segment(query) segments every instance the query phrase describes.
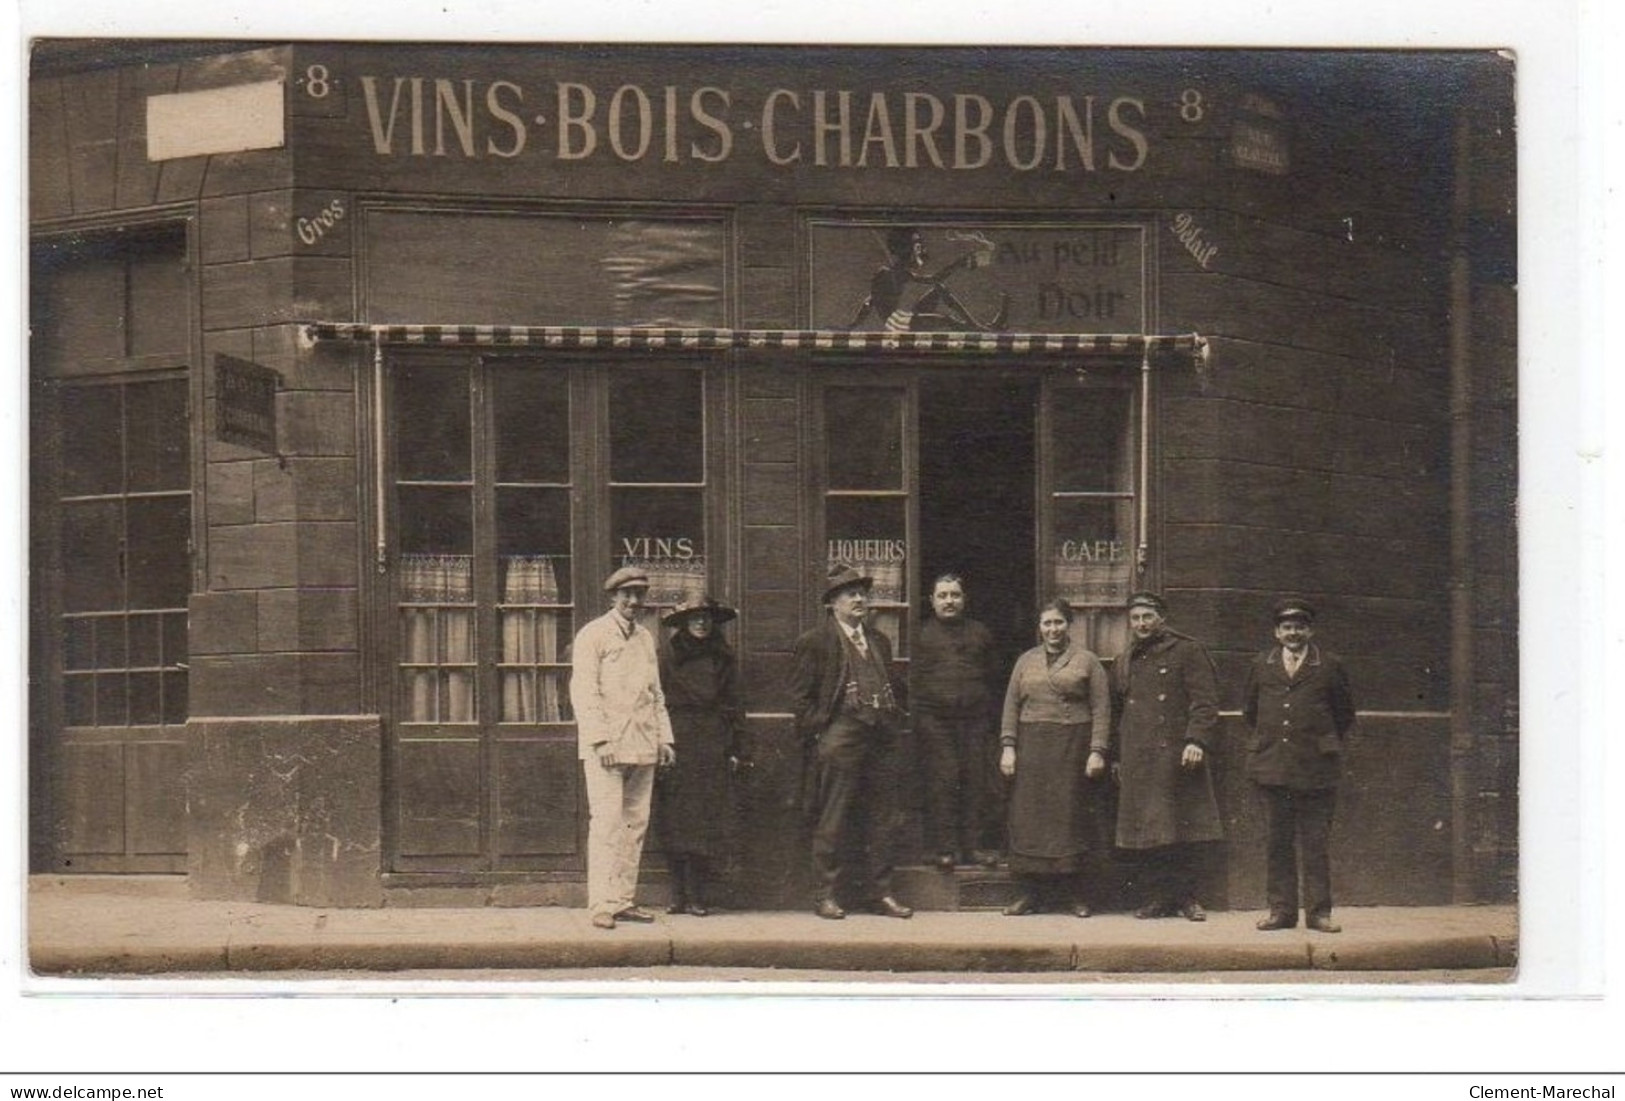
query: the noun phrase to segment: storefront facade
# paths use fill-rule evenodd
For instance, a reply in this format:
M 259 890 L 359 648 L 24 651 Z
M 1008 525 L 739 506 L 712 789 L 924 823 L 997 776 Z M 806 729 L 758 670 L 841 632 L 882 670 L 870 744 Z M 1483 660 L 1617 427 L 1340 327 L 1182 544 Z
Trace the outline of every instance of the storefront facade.
M 569 639 L 604 607 L 600 578 L 628 561 L 651 571 L 656 607 L 704 589 L 733 605 L 753 767 L 723 801 L 741 824 L 727 889 L 736 906 L 801 905 L 807 869 L 797 797 L 801 756 L 784 695 L 790 645 L 819 615 L 820 578 L 838 560 L 876 577 L 876 620 L 906 664 L 931 578 L 955 570 L 1010 659 L 1031 643 L 1037 604 L 1063 594 L 1081 609 L 1074 636 L 1108 658 L 1124 646 L 1126 593 L 1160 588 L 1178 626 L 1212 645 L 1228 709 L 1237 706 L 1246 656 L 1269 641 L 1268 607 L 1281 590 L 1318 600 L 1325 642 L 1350 660 L 1362 711 L 1334 850 L 1349 903 L 1508 898 L 1517 866 L 1511 72 L 1493 57 L 1437 55 L 1408 88 L 1394 59 L 1221 53 L 302 44 L 249 50 L 40 51 L 31 86 L 35 445 L 31 849 L 36 872 L 187 872 L 193 894 L 329 905 L 579 902 L 585 815 L 568 697 Z M 1215 762 L 1230 835 L 1209 876 L 1216 905 L 1258 905 L 1261 831 L 1241 771 L 1243 731 L 1232 713 Z M 976 905 L 984 882 L 905 879 L 925 905 Z

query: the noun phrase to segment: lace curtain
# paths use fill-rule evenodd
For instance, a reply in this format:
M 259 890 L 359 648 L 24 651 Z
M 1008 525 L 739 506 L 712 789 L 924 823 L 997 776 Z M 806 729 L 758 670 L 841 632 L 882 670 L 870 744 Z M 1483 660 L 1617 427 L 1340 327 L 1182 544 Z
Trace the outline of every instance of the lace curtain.
M 472 558 L 465 555 L 413 555 L 403 555 L 400 561 L 406 720 L 412 722 L 466 723 L 474 721 L 474 675 Z

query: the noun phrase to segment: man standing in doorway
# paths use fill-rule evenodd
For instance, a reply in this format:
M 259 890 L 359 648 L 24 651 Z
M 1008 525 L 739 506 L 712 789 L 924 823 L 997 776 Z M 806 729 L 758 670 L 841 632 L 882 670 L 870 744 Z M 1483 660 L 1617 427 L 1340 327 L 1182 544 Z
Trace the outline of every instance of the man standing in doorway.
M 1138 592 L 1126 602 L 1132 641 L 1111 670 L 1116 718 L 1120 795 L 1116 842 L 1119 847 L 1137 854 L 1144 900 L 1135 917 L 1146 918 L 1180 915 L 1191 921 L 1206 921 L 1206 912 L 1197 897 L 1198 845 L 1222 839 L 1222 826 L 1207 758 L 1218 717 L 1216 670 L 1206 649 L 1197 641 L 1165 625 L 1166 603 L 1156 593 Z
M 815 912 L 824 919 L 844 919 L 847 905 L 860 905 L 880 915 L 907 919 L 914 912 L 892 897 L 891 878 L 896 795 L 891 774 L 901 711 L 891 677 L 891 646 L 884 634 L 866 628 L 867 599 L 874 580 L 849 567 L 836 567 L 827 578 L 822 601 L 831 611 L 830 618 L 798 638 L 793 649 L 790 695 L 798 732 L 809 745 L 812 774 L 811 810 L 813 818 L 812 859 L 818 883 Z
M 961 576 L 948 572 L 935 579 L 931 594 L 933 616 L 920 629 L 913 648 L 911 708 L 915 718 L 915 734 L 925 773 L 923 810 L 926 851 L 940 869 L 950 872 L 958 861 L 997 864 L 995 832 L 1002 819 L 997 806 L 998 731 L 993 712 L 995 683 L 1002 670 L 990 630 L 966 614 L 966 596 Z
M 1313 644 L 1315 611 L 1308 601 L 1294 597 L 1277 602 L 1274 610 L 1276 646 L 1257 654 L 1250 667 L 1243 697 L 1243 717 L 1252 734 L 1247 773 L 1261 791 L 1267 834 L 1267 897 L 1270 913 L 1256 924 L 1262 932 L 1296 927 L 1300 898 L 1299 857 L 1302 862 L 1302 904 L 1308 928 L 1329 934 L 1341 931 L 1333 920 L 1329 860 L 1329 839 L 1345 741 L 1356 719 L 1349 679 L 1341 660 Z
M 634 903 L 638 871 L 647 830 L 656 768 L 675 764 L 673 732 L 659 681 L 657 652 L 653 636 L 635 620 L 650 583 L 645 571 L 625 566 L 609 575 L 603 586 L 613 605 L 607 613 L 587 623 L 574 638 L 570 694 L 576 720 L 589 812 L 588 849 L 588 905 L 594 927 L 613 930 L 617 921 L 652 922 L 655 915 Z

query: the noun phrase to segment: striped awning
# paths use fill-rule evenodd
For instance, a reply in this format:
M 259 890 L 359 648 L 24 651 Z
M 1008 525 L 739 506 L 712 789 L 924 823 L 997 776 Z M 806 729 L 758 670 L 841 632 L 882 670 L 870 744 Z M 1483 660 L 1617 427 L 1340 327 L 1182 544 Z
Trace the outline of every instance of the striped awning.
M 1195 333 L 1174 335 L 974 332 L 917 332 L 700 328 L 472 325 L 372 325 L 361 323 L 317 322 L 304 325 L 305 338 L 314 341 L 337 341 L 426 346 L 527 347 L 554 349 L 704 350 L 800 350 L 826 352 L 966 352 L 1020 354 L 1105 354 L 1141 357 L 1165 352 L 1190 354 L 1200 368 L 1208 355 L 1208 340 Z

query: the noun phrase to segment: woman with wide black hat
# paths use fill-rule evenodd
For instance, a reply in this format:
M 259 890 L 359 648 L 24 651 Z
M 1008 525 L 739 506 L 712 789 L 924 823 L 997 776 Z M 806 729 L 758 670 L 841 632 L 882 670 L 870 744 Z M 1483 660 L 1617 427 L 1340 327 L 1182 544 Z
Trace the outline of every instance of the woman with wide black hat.
M 706 595 L 682 602 L 661 620 L 672 632 L 660 651 L 660 677 L 676 742 L 683 747 L 682 765 L 662 773 L 656 786 L 655 826 L 671 868 L 672 890 L 670 912 L 706 916 L 709 881 L 714 862 L 723 855 L 733 836 L 728 774 L 742 766 L 742 716 L 737 689 L 737 666 L 733 651 L 721 634 L 720 626 L 736 618 L 736 611 Z

